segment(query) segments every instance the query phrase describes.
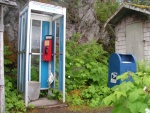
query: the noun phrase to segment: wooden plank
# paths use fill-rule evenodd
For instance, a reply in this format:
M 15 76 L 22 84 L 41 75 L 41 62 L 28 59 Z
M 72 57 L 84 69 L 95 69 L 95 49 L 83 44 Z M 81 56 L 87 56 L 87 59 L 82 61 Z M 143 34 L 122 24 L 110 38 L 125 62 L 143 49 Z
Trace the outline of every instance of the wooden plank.
M 126 22 L 124 18 L 123 20 L 120 21 L 122 22 L 120 22 L 116 25 L 115 30 L 119 30 L 120 29 L 125 28 L 125 24 Z
M 114 41 L 125 41 L 125 36 L 121 36 L 123 37 L 116 37 L 116 40 Z
M 118 29 L 114 32 L 117 34 L 120 33 L 124 33 L 125 31 L 125 27 Z
M 149 46 L 150 46 L 150 41 L 146 41 L 144 44 L 144 47 Z
M 144 51 L 144 55 L 147 55 L 145 56 L 150 55 L 150 51 Z
M 121 50 L 127 49 L 126 48 L 126 46 L 124 45 L 122 46 L 116 46 L 116 49 Z
M 150 32 L 145 32 L 144 35 L 144 37 L 146 37 L 150 36 Z
M 145 22 L 143 27 L 145 28 L 146 27 L 150 27 L 150 22 L 146 22 L 146 24 Z
M 126 18 L 126 24 L 130 24 L 134 22 L 135 20 L 134 21 L 133 17 L 130 17 Z
M 150 31 L 150 27 L 144 27 L 144 31 L 143 29 L 144 33 L 146 32 L 149 32 Z
M 150 55 L 145 55 L 145 60 L 150 60 Z
M 125 24 L 122 25 L 120 24 L 115 27 L 115 32 L 119 31 L 121 29 L 125 29 Z
M 145 46 L 144 49 L 144 51 L 150 51 L 150 46 Z
M 150 41 L 150 36 L 146 36 L 145 38 L 144 36 L 144 41 Z
M 125 33 L 119 33 L 115 35 L 118 37 L 125 37 Z
M 123 41 L 116 41 L 116 46 L 125 46 L 126 43 L 125 40 Z
M 2 29 L 3 25 L 3 7 L 4 6 L 0 5 L 0 18 L 1 16 L 0 21 L 0 26 L 1 24 L 0 28 L 1 32 L 0 30 L 0 62 L 1 60 L 0 65 L 0 78 L 3 83 L 3 84 L 0 85 L 0 113 L 5 113 L 5 94 L 4 90 L 5 92 L 4 85 L 4 45 L 3 40 L 4 42 L 3 37 L 3 27 Z
M 126 26 L 126 49 L 127 53 L 135 55 L 136 59 L 139 60 L 143 60 L 144 58 L 144 51 L 143 53 L 144 49 L 143 36 L 143 23 L 141 22 L 139 23 L 134 23 Z
M 125 49 L 121 50 L 120 49 L 115 51 L 118 53 L 125 54 L 126 54 L 126 50 Z

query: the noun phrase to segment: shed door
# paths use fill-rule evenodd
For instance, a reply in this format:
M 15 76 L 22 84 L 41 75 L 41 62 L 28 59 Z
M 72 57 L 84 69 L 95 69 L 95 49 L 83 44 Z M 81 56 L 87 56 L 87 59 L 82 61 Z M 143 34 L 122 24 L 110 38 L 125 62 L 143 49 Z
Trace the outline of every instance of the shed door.
M 133 54 L 136 58 L 136 60 L 140 60 L 144 59 L 144 51 L 143 36 L 143 24 L 141 23 L 133 23 L 135 24 L 126 25 L 126 53 Z

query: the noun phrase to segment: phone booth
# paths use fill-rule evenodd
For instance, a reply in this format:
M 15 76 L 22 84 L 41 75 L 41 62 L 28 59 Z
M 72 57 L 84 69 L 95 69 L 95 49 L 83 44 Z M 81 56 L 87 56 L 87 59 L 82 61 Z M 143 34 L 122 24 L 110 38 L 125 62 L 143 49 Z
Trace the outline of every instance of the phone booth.
M 18 89 L 24 96 L 24 98 L 26 106 L 28 106 L 29 100 L 30 98 L 34 98 L 37 99 L 38 97 L 38 93 L 42 90 L 48 90 L 48 88 L 55 88 L 56 72 L 56 63 L 59 64 L 58 71 L 59 69 L 58 77 L 58 81 L 59 89 L 63 94 L 63 102 L 65 102 L 65 42 L 66 38 L 65 34 L 66 30 L 66 8 L 61 7 L 59 6 L 55 6 L 50 4 L 42 3 L 34 1 L 31 1 L 21 10 L 19 18 L 19 23 L 18 50 L 18 67 L 17 78 L 18 76 L 17 85 Z M 35 94 L 31 96 L 31 93 Z

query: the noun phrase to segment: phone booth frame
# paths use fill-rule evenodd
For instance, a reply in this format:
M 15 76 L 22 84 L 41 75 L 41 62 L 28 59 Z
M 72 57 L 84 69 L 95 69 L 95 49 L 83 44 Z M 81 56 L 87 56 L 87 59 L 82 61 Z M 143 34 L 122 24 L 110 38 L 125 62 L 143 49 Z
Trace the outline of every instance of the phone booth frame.
M 51 65 L 51 68 L 47 70 L 50 71 L 54 76 L 55 78 L 56 58 L 56 22 L 59 18 L 60 21 L 59 30 L 60 37 L 59 35 L 59 45 L 60 43 L 59 50 L 59 90 L 62 91 L 63 95 L 63 102 L 65 102 L 65 56 L 66 36 L 66 8 L 49 4 L 32 1 L 30 1 L 21 11 L 19 17 L 19 22 L 18 41 L 18 61 L 17 80 L 17 87 L 19 91 L 20 92 L 24 95 L 25 105 L 28 106 L 28 81 L 30 81 L 30 76 L 29 78 L 30 72 L 31 63 L 30 60 L 31 54 L 30 49 L 31 51 L 30 45 L 31 47 L 30 43 L 31 33 L 30 35 L 31 29 L 31 15 L 36 13 L 36 14 L 40 16 L 42 14 L 46 15 L 50 17 L 51 21 L 50 25 L 51 31 L 49 34 L 45 34 L 48 35 L 52 35 L 52 44 L 53 42 L 52 48 L 52 52 L 53 56 L 52 61 L 47 65 Z M 52 82 L 54 83 L 50 86 L 54 88 L 55 86 L 55 82 Z M 40 53 L 40 60 L 42 57 L 42 53 Z

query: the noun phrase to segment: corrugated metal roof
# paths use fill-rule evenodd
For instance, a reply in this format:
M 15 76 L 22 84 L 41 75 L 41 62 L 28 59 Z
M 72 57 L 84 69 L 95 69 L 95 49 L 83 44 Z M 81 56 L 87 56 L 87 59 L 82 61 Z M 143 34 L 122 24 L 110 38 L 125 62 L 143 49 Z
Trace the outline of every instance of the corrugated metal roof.
M 13 6 L 17 6 L 16 1 L 17 0 L 0 0 L 0 4 L 5 5 Z
M 140 12 L 145 14 L 150 15 L 150 6 L 139 5 L 131 4 L 123 4 L 111 17 L 107 20 L 104 26 L 104 28 L 108 25 L 106 24 L 110 24 L 114 25 L 124 17 L 124 15 L 125 15 L 130 12 L 133 11 Z

